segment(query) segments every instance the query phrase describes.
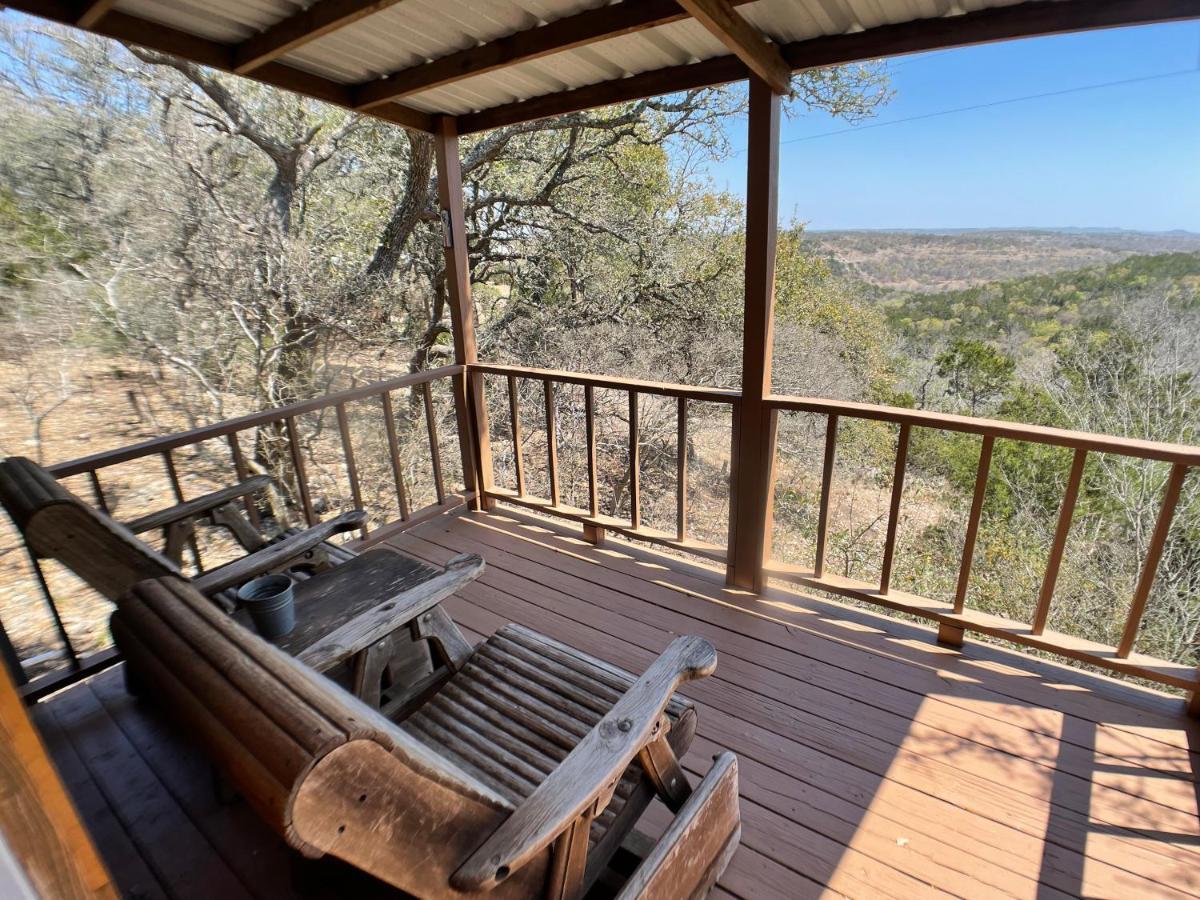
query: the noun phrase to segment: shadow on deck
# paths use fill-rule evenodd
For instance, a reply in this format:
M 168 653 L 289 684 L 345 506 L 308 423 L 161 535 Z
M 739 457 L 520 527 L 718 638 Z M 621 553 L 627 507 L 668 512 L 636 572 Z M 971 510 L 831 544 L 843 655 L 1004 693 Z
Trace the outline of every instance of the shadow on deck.
M 739 755 L 744 824 L 742 844 L 717 891 L 747 897 L 805 897 L 831 892 L 855 896 L 1180 896 L 1200 893 L 1199 726 L 1183 718 L 1181 700 L 978 643 L 958 652 L 934 644 L 933 630 L 773 588 L 764 598 L 724 588 L 721 572 L 620 543 L 594 548 L 557 523 L 504 509 L 493 514 L 441 517 L 387 540 L 387 544 L 437 564 L 467 550 L 485 556 L 488 567 L 481 579 L 448 602 L 451 615 L 473 639 L 516 621 L 633 671 L 642 671 L 676 633 L 702 634 L 721 652 L 717 674 L 684 690 L 699 704 L 699 731 L 686 765 L 694 775 L 708 768 L 708 757 L 727 747 Z M 119 670 L 110 670 L 41 704 L 34 713 L 66 782 L 124 892 L 132 896 L 211 897 L 362 896 L 369 888 L 333 864 L 302 863 L 239 802 L 219 803 L 207 764 L 154 713 L 124 694 Z

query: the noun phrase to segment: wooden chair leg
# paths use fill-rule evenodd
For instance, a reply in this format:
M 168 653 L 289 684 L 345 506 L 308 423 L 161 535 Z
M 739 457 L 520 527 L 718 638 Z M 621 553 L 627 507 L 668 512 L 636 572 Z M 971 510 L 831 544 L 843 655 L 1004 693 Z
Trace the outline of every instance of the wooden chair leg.
M 473 648 L 456 625 L 440 605 L 419 617 L 414 624 L 414 636 L 419 639 L 428 641 L 438 661 L 455 672 L 463 667 L 473 652 Z
M 375 709 L 379 709 L 381 702 L 381 689 L 383 675 L 391 656 L 391 638 L 386 638 L 362 650 L 355 658 L 354 665 L 353 693 L 365 703 Z
M 593 817 L 592 810 L 588 810 L 577 818 L 568 830 L 560 836 L 554 846 L 552 861 L 545 894 L 546 900 L 578 900 L 582 896 L 590 831 Z
M 250 523 L 241 510 L 230 504 L 211 510 L 208 517 L 213 526 L 227 529 L 247 553 L 253 553 L 263 548 L 266 544 L 258 530 Z
M 164 528 L 164 546 L 163 555 L 176 565 L 182 568 L 182 556 L 184 547 L 189 539 L 194 536 L 194 525 L 191 519 L 172 523 Z
M 646 775 L 652 783 L 657 794 L 673 812 L 678 812 L 692 792 L 687 776 L 683 771 L 673 750 L 664 735 L 644 748 L 640 753 L 638 759 Z

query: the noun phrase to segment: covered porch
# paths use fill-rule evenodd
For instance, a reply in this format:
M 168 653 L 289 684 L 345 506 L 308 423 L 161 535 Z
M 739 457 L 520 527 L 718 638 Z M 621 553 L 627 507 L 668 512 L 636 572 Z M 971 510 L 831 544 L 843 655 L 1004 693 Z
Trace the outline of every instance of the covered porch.
M 775 394 L 771 368 L 781 102 L 792 72 L 881 56 L 1020 37 L 1200 16 L 1189 0 L 1033 0 L 1024 3 L 882 4 L 861 23 L 853 3 L 816 4 L 838 15 L 810 17 L 794 34 L 779 26 L 799 3 L 688 0 L 680 3 L 548 4 L 532 27 L 513 27 L 466 49 L 430 45 L 384 76 L 359 71 L 356 52 L 374 16 L 398 16 L 389 32 L 408 35 L 404 4 L 324 0 L 306 8 L 213 13 L 204 3 L 18 2 L 14 8 L 246 76 L 434 135 L 453 363 L 60 463 L 50 471 L 107 513 L 118 468 L 156 467 L 180 505 L 217 469 L 228 484 L 263 470 L 262 436 L 273 442 L 278 517 L 315 524 L 340 504 L 370 511 L 354 547 L 386 546 L 437 565 L 468 551 L 487 561 L 483 576 L 447 602 L 447 610 L 473 641 L 513 621 L 637 673 L 677 634 L 707 637 L 721 656 L 716 676 L 683 690 L 699 707 L 698 735 L 684 766 L 695 775 L 718 750 L 733 750 L 741 764 L 742 840 L 717 892 L 740 897 L 869 896 L 1180 896 L 1200 893 L 1196 702 L 1200 679 L 1192 665 L 1138 653 L 1139 634 L 1185 479 L 1200 460 L 1199 448 L 901 408 Z M 460 136 L 617 102 L 744 79 L 749 80 L 744 317 L 739 388 L 672 384 L 497 364 L 479 360 L 459 156 Z M 124 689 L 116 650 L 77 645 L 50 576 L 31 560 L 65 664 L 47 673 L 25 665 L 6 634 L 2 647 L 19 690 L 118 889 L 133 897 L 339 896 L 382 889 L 340 865 L 303 863 L 241 803 L 216 796 L 204 756 Z M 1055 589 L 1088 454 L 1115 454 L 1163 466 L 1157 520 L 1115 640 L 1102 644 L 1051 629 Z M 1059 448 L 1072 459 L 1032 615 L 1018 621 L 969 608 L 968 594 L 994 445 L 999 439 Z M 925 429 L 971 435 L 979 450 L 955 587 L 944 596 L 923 597 L 897 589 L 897 546 L 911 438 Z M 856 581 L 833 573 L 826 560 L 841 422 L 884 423 L 893 473 L 878 581 Z M 780 423 L 797 414 L 816 417 L 822 446 L 812 566 L 782 562 L 772 548 Z M 689 427 L 715 409 L 729 421 L 724 517 L 701 535 L 689 507 Z M 674 527 L 643 518 L 640 427 L 648 405 L 675 408 Z M 627 500 L 619 516 L 601 509 L 596 420 L 598 393 L 616 396 L 624 418 Z M 560 481 L 558 421 L 570 390 L 582 436 L 582 492 L 570 497 Z M 432 497 L 417 501 L 402 445 L 414 435 L 424 441 Z M 563 78 L 549 91 L 541 59 L 564 57 Z M 189 572 L 210 567 L 192 536 Z M 317 482 L 317 468 L 344 481 L 341 494 Z M 305 417 L 323 417 L 326 427 L 305 441 Z M 652 36 L 637 55 L 613 44 Z

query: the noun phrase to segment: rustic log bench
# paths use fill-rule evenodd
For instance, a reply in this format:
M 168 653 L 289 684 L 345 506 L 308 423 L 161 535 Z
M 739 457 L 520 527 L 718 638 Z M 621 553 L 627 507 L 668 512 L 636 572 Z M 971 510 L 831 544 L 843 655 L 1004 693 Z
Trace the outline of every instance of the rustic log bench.
M 55 559 L 108 599 L 115 600 L 143 579 L 181 573 L 180 556 L 184 541 L 198 522 L 229 528 L 249 555 L 197 577 L 196 588 L 230 612 L 236 607 L 236 587 L 256 576 L 304 563 L 309 572 L 322 571 L 352 558 L 354 554 L 327 541 L 333 535 L 360 527 L 366 516 L 361 510 L 350 511 L 303 531 L 290 529 L 272 541 L 256 531 L 234 506 L 238 500 L 266 487 L 271 480 L 263 475 L 124 524 L 87 504 L 64 487 L 49 471 L 25 457 L 10 457 L 0 462 L 0 502 L 6 509 L 35 559 Z M 162 554 L 135 536 L 155 529 L 163 529 L 165 550 Z
M 112 620 L 113 635 L 140 683 L 189 729 L 262 817 L 296 849 L 310 857 L 332 854 L 394 886 L 421 897 L 582 897 L 655 795 L 678 814 L 623 888 L 621 898 L 704 896 L 726 866 L 740 835 L 735 757 L 724 753 L 693 792 L 678 762 L 694 734 L 696 710 L 674 692 L 680 683 L 712 673 L 717 663 L 712 645 L 696 637 L 678 638 L 640 678 L 516 625 L 507 627 L 473 650 L 433 599 L 416 600 L 395 614 L 435 645 L 441 673 L 403 722 L 395 723 L 223 614 L 184 580 L 171 577 L 142 582 L 120 599 Z M 444 623 L 426 633 L 422 622 Z

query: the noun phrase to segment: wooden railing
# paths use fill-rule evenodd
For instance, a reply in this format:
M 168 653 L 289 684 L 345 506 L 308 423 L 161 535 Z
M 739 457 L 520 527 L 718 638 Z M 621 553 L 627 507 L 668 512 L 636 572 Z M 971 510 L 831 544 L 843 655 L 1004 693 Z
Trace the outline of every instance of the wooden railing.
M 392 482 L 399 520 L 372 534 L 364 523 L 360 538 L 373 542 L 470 499 L 464 492 L 452 492 L 446 484 L 432 390 L 435 381 L 465 378 L 464 366 L 452 365 L 370 384 L 271 409 L 49 466 L 55 477 L 86 476 L 96 507 L 111 512 L 101 473 L 115 466 L 152 458 L 159 459 L 171 488 L 174 503 L 186 502 L 174 451 L 220 438 L 228 443 L 231 471 L 227 483 L 248 478 L 251 473 L 240 435 L 253 429 L 277 428 L 287 445 L 291 481 L 299 510 L 310 527 L 318 521 L 297 420 L 304 415 L 334 409 L 342 460 L 354 505 L 363 506 L 363 489 L 352 439 L 348 406 L 361 402 L 376 401 L 386 434 Z M 406 389 L 419 391 L 428 443 L 436 502 L 413 511 L 412 494 L 403 474 L 400 443 L 392 392 Z M 68 671 L 46 675 L 22 689 L 27 698 L 42 695 L 115 661 L 115 655 L 108 650 L 82 659 L 72 640 L 38 559 L 30 560 L 70 666 Z M 200 550 L 194 538 L 190 542 L 191 557 L 197 571 L 205 570 Z M 1 622 L 0 635 L 11 669 L 17 661 Z M 255 526 L 260 525 L 255 504 L 247 497 L 246 511 Z M 23 684 L 28 680 L 18 662 L 14 673 Z M 451 392 L 457 403 L 459 390 Z
M 814 563 L 810 570 L 771 558 L 772 507 L 764 510 L 765 548 L 758 588 L 772 577 L 936 621 L 942 642 L 961 645 L 966 631 L 974 631 L 1135 676 L 1193 690 L 1200 686 L 1196 668 L 1135 653 L 1135 644 L 1188 469 L 1200 465 L 1200 448 L 924 411 L 791 396 L 769 396 L 769 458 L 774 463 L 780 415 L 805 412 L 825 419 Z M 299 416 L 332 408 L 336 414 L 342 459 L 354 504 L 362 505 L 363 495 L 346 406 L 375 398 L 383 419 L 399 521 L 369 535 L 372 542 L 474 496 L 471 492 L 452 493 L 446 484 L 431 385 L 441 379 L 453 379 L 455 404 L 468 394 L 484 397 L 484 378 L 499 379 L 507 391 L 507 440 L 511 440 L 513 488 L 497 486 L 489 479 L 493 460 L 484 408 L 477 446 L 461 450 L 485 501 L 511 503 L 581 523 L 586 538 L 599 543 L 609 531 L 725 563 L 729 555 L 725 544 L 696 539 L 689 518 L 688 440 L 691 404 L 702 403 L 730 407 L 735 430 L 742 396 L 736 391 L 496 364 L 445 367 L 273 409 L 52 466 L 56 477 L 86 476 L 97 507 L 109 509 L 102 477 L 107 468 L 139 459 L 159 457 L 176 502 L 185 500 L 174 451 L 219 437 L 228 443 L 234 473 L 240 480 L 251 474 L 239 435 L 247 430 L 274 426 L 286 442 L 297 505 L 310 525 L 317 518 L 296 423 Z M 1143 560 L 1120 640 L 1112 646 L 1046 629 L 1086 462 L 1091 452 L 1164 462 L 1171 466 L 1155 527 Z M 966 602 L 996 439 L 1006 439 L 1066 448 L 1074 454 L 1031 621 L 1021 622 L 967 608 Z M 896 551 L 910 443 L 915 428 L 981 435 L 982 439 L 953 598 L 935 600 L 895 588 Z M 829 572 L 826 562 L 839 427 L 846 420 L 866 420 L 893 424 L 898 430 L 879 581 L 865 582 Z M 642 507 L 643 402 L 646 397 L 673 398 L 676 410 L 675 529 L 661 530 L 646 525 Z M 620 517 L 601 513 L 597 449 L 596 390 L 623 392 L 628 403 L 628 514 Z M 414 512 L 404 476 L 392 392 L 406 388 L 420 391 L 414 407 L 423 412 L 437 502 Z M 587 506 L 568 504 L 560 485 L 558 391 L 566 384 L 582 388 L 587 490 Z M 537 395 L 545 427 L 544 462 L 548 496 L 534 496 L 529 488 L 531 460 L 525 458 L 526 435 L 518 393 L 521 382 L 541 384 Z M 92 661 L 78 658 L 42 572 L 34 566 L 73 669 L 55 677 L 70 679 L 90 671 Z M 192 545 L 194 563 L 202 568 L 199 549 Z
M 774 577 L 937 621 L 940 641 L 960 645 L 965 631 L 976 631 L 1127 674 L 1190 689 L 1200 686 L 1196 668 L 1135 653 L 1134 646 L 1188 469 L 1200 464 L 1200 448 L 924 411 L 809 398 L 773 396 L 766 399 L 771 411 L 771 452 L 774 459 L 780 413 L 791 411 L 825 416 L 826 425 L 813 569 L 804 569 L 772 560 L 769 532 L 763 577 Z M 1172 464 L 1154 529 L 1146 551 L 1119 642 L 1115 647 L 1045 629 L 1088 455 L 1092 451 Z M 966 608 L 966 599 L 996 438 L 1049 445 L 1073 450 L 1073 457 L 1034 612 L 1028 624 Z M 895 590 L 892 584 L 897 536 L 911 434 L 914 427 L 982 435 L 982 441 L 953 601 L 944 602 Z M 846 419 L 873 420 L 899 426 L 879 583 L 867 583 L 827 572 L 826 553 L 839 421 Z
M 485 375 L 502 376 L 507 382 L 509 416 L 516 484 L 515 489 L 487 486 L 485 492 L 489 497 L 583 523 L 586 537 L 598 543 L 607 531 L 686 551 L 715 561 L 725 561 L 726 547 L 693 538 L 689 532 L 688 497 L 688 402 L 702 402 L 736 406 L 740 392 L 723 389 L 680 385 L 497 364 L 471 364 L 470 377 L 480 379 Z M 639 398 L 643 396 L 671 397 L 676 400 L 676 520 L 674 533 L 649 527 L 642 521 L 641 496 Z M 613 390 L 628 394 L 628 452 L 629 518 L 601 514 L 598 484 L 595 389 Z M 588 493 L 587 509 L 564 503 L 560 490 L 555 386 L 565 384 L 583 386 Z M 532 497 L 526 490 L 526 465 L 522 449 L 523 431 L 517 394 L 519 380 L 537 381 L 542 384 L 546 430 L 546 466 L 550 497 Z M 480 449 L 490 454 L 489 446 Z

